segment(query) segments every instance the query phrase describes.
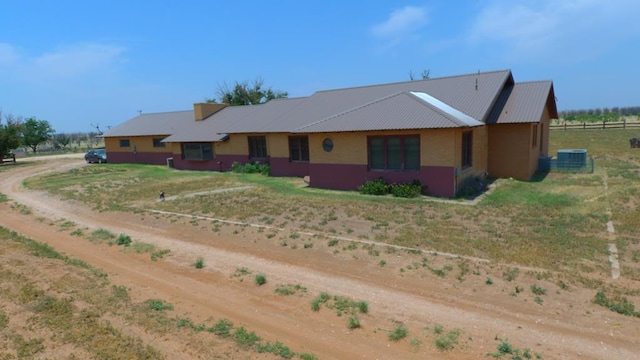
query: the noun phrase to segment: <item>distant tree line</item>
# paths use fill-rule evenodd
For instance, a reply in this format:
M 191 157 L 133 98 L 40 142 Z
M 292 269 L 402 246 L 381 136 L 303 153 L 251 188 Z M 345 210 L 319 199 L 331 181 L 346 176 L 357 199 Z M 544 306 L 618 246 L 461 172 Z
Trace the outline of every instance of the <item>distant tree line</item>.
M 640 120 L 640 106 L 634 106 L 632 107 L 623 107 L 601 108 L 574 110 L 565 110 L 559 112 L 559 117 L 567 121 L 599 122 L 606 121 L 619 121 L 621 116 L 637 116 Z
M 34 117 L 25 118 L 11 114 L 3 114 L 0 110 L 0 163 L 2 158 L 9 156 L 12 150 L 22 147 L 30 149 L 33 153 L 45 151 L 70 150 L 81 148 L 91 148 L 100 145 L 103 141 L 96 132 L 82 133 L 78 132 L 69 134 L 61 133 L 56 134 L 54 129 L 48 121 L 38 119 Z

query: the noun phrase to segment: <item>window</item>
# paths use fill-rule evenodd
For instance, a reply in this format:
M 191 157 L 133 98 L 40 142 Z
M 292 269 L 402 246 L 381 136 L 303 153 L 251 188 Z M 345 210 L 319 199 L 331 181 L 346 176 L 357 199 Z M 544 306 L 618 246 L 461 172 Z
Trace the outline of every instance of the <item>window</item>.
M 473 135 L 472 131 L 462 132 L 462 159 L 461 163 L 463 168 L 472 167 L 473 139 Z
M 309 162 L 309 155 L 308 136 L 294 136 L 289 138 L 290 161 L 297 162 Z
M 153 138 L 153 147 L 159 148 L 163 148 L 167 145 L 166 144 L 162 142 L 162 138 Z
M 185 160 L 213 160 L 213 149 L 211 143 L 188 143 L 183 145 L 183 155 Z
M 330 138 L 325 138 L 322 143 L 323 150 L 326 152 L 330 152 L 333 150 L 334 144 L 332 139 Z
M 263 136 L 248 136 L 249 154 L 250 159 L 263 159 L 268 157 L 267 153 L 266 138 Z
M 130 140 L 128 139 L 120 139 L 119 144 L 120 142 L 120 147 L 130 147 Z
M 369 168 L 373 170 L 393 170 L 416 171 L 420 169 L 420 149 L 419 136 L 385 136 L 383 137 L 369 137 Z
M 532 148 L 534 148 L 537 146 L 538 138 L 538 124 L 534 124 L 533 126 L 532 143 Z

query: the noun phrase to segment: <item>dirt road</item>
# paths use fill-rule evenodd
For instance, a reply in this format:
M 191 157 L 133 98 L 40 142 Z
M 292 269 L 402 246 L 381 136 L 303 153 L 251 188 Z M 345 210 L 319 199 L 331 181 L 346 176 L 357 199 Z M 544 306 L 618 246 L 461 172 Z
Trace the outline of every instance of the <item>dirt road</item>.
M 416 359 L 435 358 L 458 359 L 486 358 L 488 353 L 496 351 L 497 338 L 506 339 L 517 348 L 530 348 L 547 359 L 640 359 L 640 325 L 637 319 L 622 316 L 590 303 L 595 291 L 574 286 L 570 291 L 559 290 L 557 284 L 535 281 L 549 289 L 543 305 L 537 304 L 531 296 L 513 296 L 513 284 L 500 280 L 503 265 L 490 263 L 472 263 L 473 274 L 460 281 L 451 276 L 444 278 L 401 270 L 413 255 L 399 252 L 390 256 L 385 266 L 379 266 L 379 259 L 346 252 L 335 254 L 331 248 L 319 243 L 311 249 L 295 249 L 279 245 L 276 239 L 267 240 L 253 229 L 239 231 L 231 225 L 222 231 L 212 233 L 210 226 L 148 213 L 95 212 L 80 204 L 62 201 L 45 193 L 25 190 L 20 183 L 23 179 L 43 172 L 64 170 L 83 165 L 82 160 L 49 159 L 34 166 L 19 166 L 0 173 L 0 191 L 12 201 L 0 204 L 0 224 L 35 240 L 47 243 L 59 251 L 107 271 L 112 282 L 131 288 L 132 296 L 138 299 L 160 298 L 173 303 L 178 313 L 185 313 L 195 320 L 225 317 L 271 341 L 280 341 L 296 351 L 316 354 L 321 359 Z M 83 238 L 52 228 L 51 221 L 68 220 L 89 231 L 104 228 L 116 234 L 126 234 L 136 241 L 155 244 L 161 248 L 171 250 L 169 257 L 157 262 L 112 246 L 94 244 Z M 360 317 L 361 329 L 348 329 L 346 316 L 338 316 L 335 311 L 323 308 L 318 313 L 311 310 L 310 302 L 322 291 L 368 302 L 369 313 Z M 459 341 L 453 350 L 443 351 L 436 346 L 434 330 L 439 325 L 446 330 L 460 329 Z M 274 293 L 276 285 L 300 284 L 308 289 L 305 296 L 282 296 Z M 157 345 L 171 358 L 192 358 L 184 346 L 168 343 Z M 258 287 L 251 277 L 232 276 L 241 268 L 267 275 L 268 283 Z M 390 341 L 386 332 L 402 324 L 409 330 L 409 337 L 398 342 Z M 23 204 L 32 210 L 32 214 L 23 214 L 9 206 L 13 203 Z M 197 270 L 192 264 L 199 257 L 207 266 Z M 519 284 L 527 289 L 535 280 L 523 279 Z M 495 279 L 492 285 L 486 285 L 487 276 Z

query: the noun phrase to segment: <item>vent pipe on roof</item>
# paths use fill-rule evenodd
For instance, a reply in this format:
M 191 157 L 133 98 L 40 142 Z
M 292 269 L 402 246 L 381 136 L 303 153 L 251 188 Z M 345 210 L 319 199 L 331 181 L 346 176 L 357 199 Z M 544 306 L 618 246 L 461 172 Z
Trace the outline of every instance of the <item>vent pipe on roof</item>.
M 475 90 L 478 91 L 478 77 L 476 77 L 475 82 Z M 478 70 L 478 75 L 480 75 L 480 70 Z

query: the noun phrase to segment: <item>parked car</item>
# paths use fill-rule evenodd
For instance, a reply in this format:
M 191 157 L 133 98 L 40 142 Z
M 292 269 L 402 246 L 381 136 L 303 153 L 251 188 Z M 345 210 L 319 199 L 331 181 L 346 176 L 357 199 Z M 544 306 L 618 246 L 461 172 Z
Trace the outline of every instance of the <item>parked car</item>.
M 106 149 L 90 149 L 85 155 L 85 161 L 88 163 L 103 163 L 107 162 L 107 158 Z

